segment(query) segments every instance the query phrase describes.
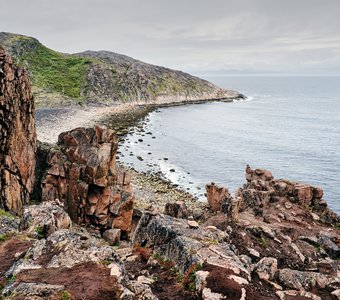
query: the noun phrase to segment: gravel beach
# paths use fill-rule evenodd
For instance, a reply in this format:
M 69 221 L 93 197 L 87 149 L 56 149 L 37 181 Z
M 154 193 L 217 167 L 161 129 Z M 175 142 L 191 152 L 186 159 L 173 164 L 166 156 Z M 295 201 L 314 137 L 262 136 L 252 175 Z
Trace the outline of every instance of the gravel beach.
M 56 143 L 60 133 L 79 127 L 90 127 L 96 124 L 102 124 L 114 129 L 121 138 L 127 134 L 130 128 L 147 115 L 152 109 L 144 106 L 126 105 L 123 104 L 111 107 L 106 107 L 88 106 L 84 108 L 73 107 L 53 108 L 44 108 L 36 110 L 36 123 L 38 140 L 47 143 Z M 126 169 L 131 175 L 132 186 L 136 197 L 136 207 L 142 208 L 146 208 L 150 206 L 156 206 L 162 211 L 166 203 L 180 201 L 184 201 L 188 207 L 192 212 L 201 211 L 205 204 L 197 200 L 194 196 L 187 192 L 182 190 L 175 185 L 165 180 L 156 174 L 146 174 L 127 167 L 120 164 L 120 167 Z
M 133 111 L 133 105 L 127 104 L 121 104 L 123 105 L 109 106 L 88 106 L 83 108 L 74 106 L 59 108 L 41 108 L 36 110 L 36 118 L 37 136 L 39 141 L 49 143 L 56 143 L 60 133 L 79 127 L 90 127 L 96 124 L 102 124 L 101 120 L 109 116 L 116 114 L 118 115 L 124 112 Z

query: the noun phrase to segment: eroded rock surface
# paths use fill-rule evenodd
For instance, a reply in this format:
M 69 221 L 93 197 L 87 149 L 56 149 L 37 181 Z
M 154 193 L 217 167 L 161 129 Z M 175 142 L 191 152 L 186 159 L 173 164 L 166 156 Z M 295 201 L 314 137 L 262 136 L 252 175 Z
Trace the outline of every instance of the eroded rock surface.
M 4 49 L 0 48 L 0 208 L 20 214 L 24 205 L 29 203 L 30 195 L 33 191 L 34 181 L 36 142 L 36 132 L 34 114 L 34 103 L 27 72 L 13 65 L 11 57 L 6 53 Z
M 56 226 L 55 231 L 46 236 L 33 236 L 30 227 L 19 232 L 13 232 L 5 239 L 0 239 L 0 298 L 13 299 L 99 299 L 107 300 L 118 299 L 156 299 L 149 285 L 140 283 L 135 280 L 130 280 L 123 263 L 112 247 L 102 239 L 92 235 L 84 228 L 76 225 L 68 229 L 62 229 L 63 226 Z M 49 224 L 54 224 L 56 219 L 56 212 L 65 214 L 57 203 L 44 203 L 29 207 L 30 220 L 33 226 L 41 221 L 41 216 Z M 18 218 L 13 217 L 12 222 L 19 223 Z M 51 209 L 51 213 L 47 213 L 47 207 Z M 28 221 L 21 220 L 21 223 Z
M 254 170 L 247 166 L 246 173 L 246 184 L 236 192 L 235 196 L 230 195 L 227 189 L 213 185 L 207 185 L 207 195 L 211 211 L 210 216 L 206 216 L 207 220 L 199 220 L 196 226 L 190 226 L 191 220 L 175 218 L 165 215 L 146 212 L 138 215 L 139 221 L 134 234 L 134 243 L 153 250 L 163 257 L 173 262 L 185 274 L 190 273 L 196 265 L 202 269 L 195 273 L 195 282 L 199 299 L 256 299 L 321 299 L 330 300 L 337 296 L 340 284 L 339 248 L 340 244 L 339 217 L 327 208 L 326 202 L 322 199 L 323 193 L 321 188 L 274 178 L 270 171 L 259 169 Z
M 116 137 L 113 131 L 102 127 L 97 126 L 89 129 L 78 128 L 60 135 L 57 147 L 53 148 L 48 156 L 47 169 L 42 180 L 42 201 L 58 199 L 64 204 L 65 209 L 73 220 L 79 224 L 91 224 L 103 230 L 110 228 L 117 228 L 126 233 L 130 232 L 133 206 L 133 197 L 130 185 L 130 179 L 128 174 L 124 172 L 119 172 L 116 167 L 115 158 L 117 147 Z
M 34 205 L 26 206 L 22 215 L 20 224 L 19 226 L 21 230 L 24 230 L 30 235 L 37 238 L 42 237 L 46 237 L 56 231 L 60 229 L 68 229 L 72 227 L 72 222 L 69 216 L 60 205 L 60 204 L 53 201 L 48 201 L 38 205 Z

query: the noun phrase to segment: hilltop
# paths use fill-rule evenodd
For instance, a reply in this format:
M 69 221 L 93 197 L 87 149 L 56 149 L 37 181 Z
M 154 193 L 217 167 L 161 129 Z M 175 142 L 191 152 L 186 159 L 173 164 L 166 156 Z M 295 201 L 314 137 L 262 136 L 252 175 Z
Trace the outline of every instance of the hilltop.
M 42 44 L 35 38 L 16 34 L 0 32 L 0 43 L 12 56 L 16 64 L 28 69 L 33 88 L 36 104 L 40 106 L 56 106 L 67 103 L 71 104 L 76 103 L 86 104 L 91 103 L 103 103 L 107 104 L 116 103 L 163 104 L 168 104 L 176 102 L 192 102 L 212 100 L 227 100 L 244 97 L 238 92 L 222 89 L 207 81 L 183 72 L 145 63 L 127 56 L 107 51 L 86 51 L 81 53 L 71 54 L 61 53 L 48 48 Z

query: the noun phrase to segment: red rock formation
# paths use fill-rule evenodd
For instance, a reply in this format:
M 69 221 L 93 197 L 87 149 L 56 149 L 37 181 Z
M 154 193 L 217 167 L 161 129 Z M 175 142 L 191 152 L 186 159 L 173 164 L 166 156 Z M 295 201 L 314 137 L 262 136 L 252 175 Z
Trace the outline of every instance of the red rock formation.
M 63 202 L 66 210 L 74 221 L 80 224 L 91 224 L 98 227 L 102 230 L 110 228 L 118 228 L 125 232 L 130 232 L 131 228 L 133 201 L 134 199 L 131 192 L 130 179 L 127 173 L 117 171 L 115 160 L 115 156 L 118 145 L 114 131 L 98 126 L 93 129 L 78 128 L 68 132 L 63 133 L 59 136 L 58 147 L 52 149 L 48 157 L 46 173 L 42 180 L 42 201 L 58 199 Z
M 221 207 L 224 201 L 225 203 L 226 199 L 230 198 L 230 194 L 227 188 L 217 186 L 213 182 L 210 184 L 206 185 L 206 192 L 208 202 L 211 210 L 215 212 L 221 211 Z
M 36 134 L 34 114 L 34 102 L 28 78 L 27 72 L 13 65 L 11 57 L 7 55 L 4 49 L 0 48 L 0 171 L 0 208 L 21 214 L 23 205 L 29 202 L 30 193 L 32 193 L 34 182 L 35 159 L 36 145 Z
M 245 210 L 247 208 L 252 208 L 261 215 L 268 208 L 271 206 L 283 205 L 281 206 L 291 207 L 293 203 L 314 212 L 321 220 L 323 222 L 327 224 L 340 224 L 340 219 L 334 212 L 327 208 L 327 203 L 322 199 L 323 195 L 323 190 L 319 187 L 314 187 L 308 184 L 304 184 L 280 179 L 274 179 L 270 171 L 259 169 L 252 170 L 248 165 L 246 171 L 246 178 L 247 182 L 244 186 L 238 190 L 237 194 L 242 200 L 242 205 L 241 210 Z

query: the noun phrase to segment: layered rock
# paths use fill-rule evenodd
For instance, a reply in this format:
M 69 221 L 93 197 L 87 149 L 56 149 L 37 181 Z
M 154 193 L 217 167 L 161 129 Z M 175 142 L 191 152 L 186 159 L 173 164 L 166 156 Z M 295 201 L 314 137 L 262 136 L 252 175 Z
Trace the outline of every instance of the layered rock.
M 30 194 L 33 191 L 34 181 L 36 142 L 36 132 L 34 114 L 34 103 L 28 76 L 26 71 L 13 65 L 11 57 L 7 55 L 4 49 L 0 48 L 0 172 L 0 208 L 21 214 L 23 205 L 29 204 Z
M 57 147 L 51 149 L 47 161 L 47 168 L 42 180 L 42 201 L 58 199 L 62 202 L 66 210 L 74 221 L 80 224 L 91 224 L 103 230 L 110 228 L 116 228 L 120 229 L 124 232 L 130 232 L 131 228 L 131 224 L 133 203 L 133 197 L 131 192 L 130 179 L 127 173 L 118 171 L 115 162 L 115 156 L 117 148 L 117 141 L 114 131 L 98 126 L 92 129 L 78 128 L 60 135 Z

